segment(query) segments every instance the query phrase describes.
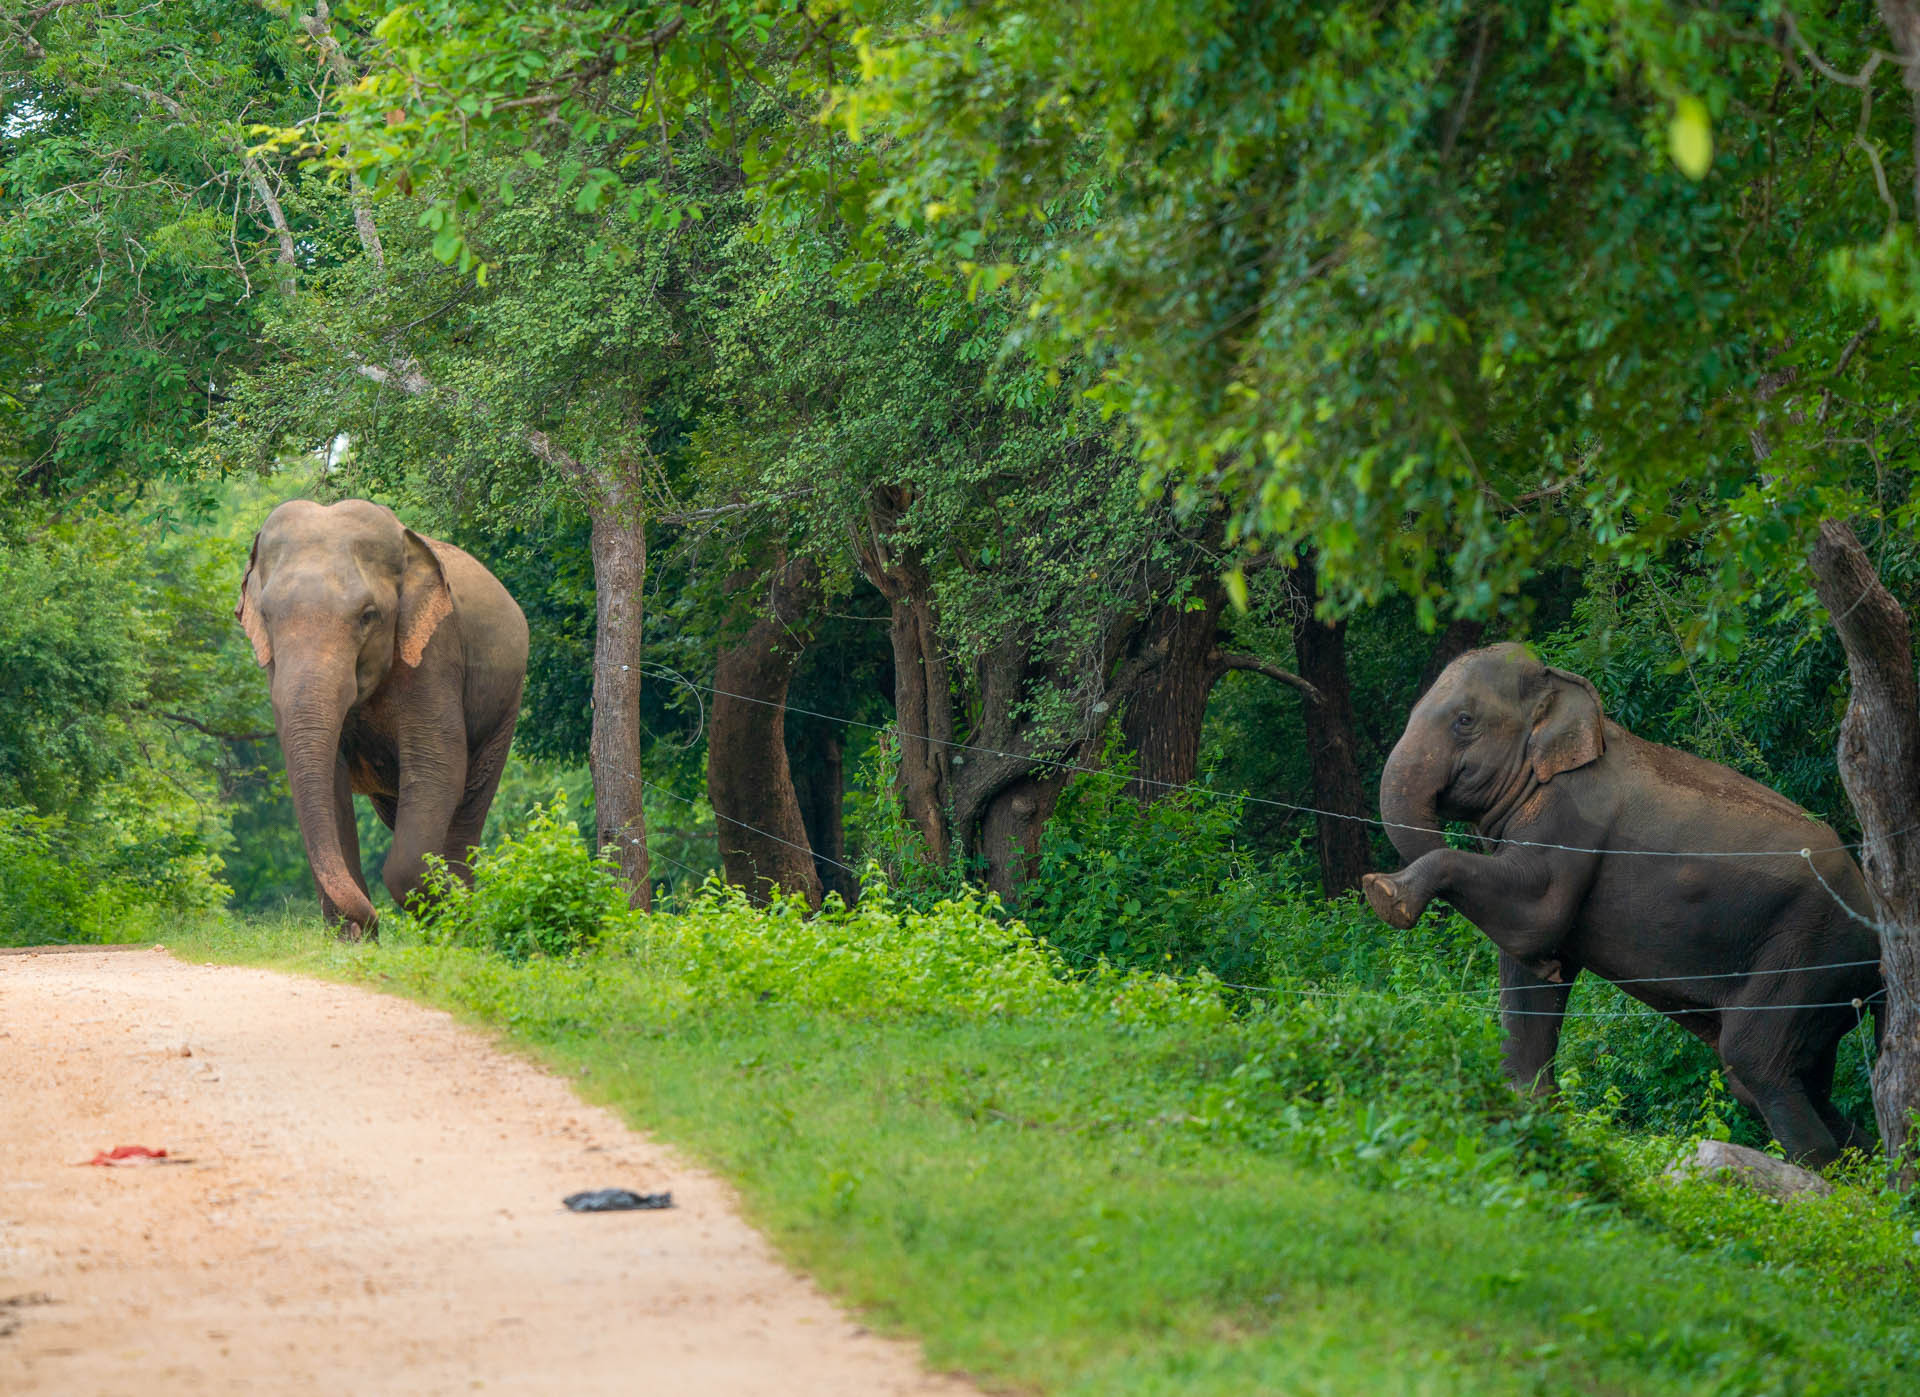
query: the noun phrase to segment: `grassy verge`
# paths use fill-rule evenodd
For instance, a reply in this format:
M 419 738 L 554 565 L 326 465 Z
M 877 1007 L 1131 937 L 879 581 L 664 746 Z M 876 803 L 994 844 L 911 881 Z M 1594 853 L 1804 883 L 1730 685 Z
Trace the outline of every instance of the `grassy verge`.
M 963 910 L 926 925 L 880 907 L 825 927 L 729 906 L 660 919 L 573 958 L 515 959 L 459 946 L 336 947 L 310 926 L 206 920 L 167 938 L 183 955 L 277 965 L 411 995 L 496 1029 L 581 1083 L 580 1089 L 728 1176 L 784 1253 L 884 1328 L 921 1337 L 935 1366 L 965 1370 L 993 1388 L 1063 1394 L 1911 1392 L 1920 1381 L 1912 1223 L 1866 1187 L 1786 1208 L 1704 1185 L 1662 1183 L 1655 1150 L 1591 1121 L 1522 1113 L 1498 1088 L 1485 1020 L 1435 1022 L 1372 995 L 1235 1010 L 1140 980 L 1060 992 L 970 959 L 966 937 L 1007 934 Z

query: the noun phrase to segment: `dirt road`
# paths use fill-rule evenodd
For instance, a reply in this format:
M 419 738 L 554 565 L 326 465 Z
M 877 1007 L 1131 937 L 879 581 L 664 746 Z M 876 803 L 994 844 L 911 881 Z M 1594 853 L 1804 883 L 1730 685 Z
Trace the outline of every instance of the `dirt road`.
M 963 1394 L 972 1388 L 925 1372 L 913 1347 L 870 1335 L 781 1265 L 740 1217 L 727 1189 L 444 1014 L 362 991 L 249 969 L 185 964 L 164 953 L 145 950 L 0 956 L 0 1393 L 87 1395 L 513 1392 L 548 1394 Z M 608 1186 L 673 1191 L 673 1211 L 575 1216 L 559 1206 L 565 1193 Z M 190 1163 L 75 1168 L 98 1150 L 130 1143 L 165 1149 Z

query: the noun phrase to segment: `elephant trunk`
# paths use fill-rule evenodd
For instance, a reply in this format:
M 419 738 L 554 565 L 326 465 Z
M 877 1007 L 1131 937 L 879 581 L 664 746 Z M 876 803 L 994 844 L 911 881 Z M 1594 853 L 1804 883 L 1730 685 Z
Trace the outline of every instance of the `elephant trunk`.
M 1381 777 L 1380 806 L 1389 838 L 1405 863 L 1409 864 L 1429 852 L 1446 846 L 1436 806 L 1446 779 L 1429 754 L 1430 742 L 1410 726 L 1391 752 Z
M 355 699 L 354 669 L 350 661 L 343 666 L 309 665 L 276 667 L 273 685 L 273 704 L 294 806 L 313 875 L 326 901 L 357 934 L 372 929 L 376 911 L 350 869 L 343 851 L 335 795 L 336 770 L 345 715 Z

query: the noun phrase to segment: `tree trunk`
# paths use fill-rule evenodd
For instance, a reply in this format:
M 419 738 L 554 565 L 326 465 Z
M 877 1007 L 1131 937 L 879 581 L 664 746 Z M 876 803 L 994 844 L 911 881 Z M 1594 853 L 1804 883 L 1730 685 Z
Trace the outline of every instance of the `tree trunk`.
M 820 733 L 808 746 L 806 754 L 809 759 L 794 768 L 794 784 L 808 843 L 814 854 L 816 872 L 826 893 L 838 893 L 849 906 L 857 900 L 859 890 L 855 877 L 848 871 L 844 822 L 845 779 L 843 743 L 833 733 Z
M 592 510 L 591 547 L 596 598 L 595 662 L 589 764 L 594 789 L 598 847 L 613 850 L 633 907 L 647 910 L 651 903 L 641 770 L 641 661 L 646 550 L 644 527 L 637 498 L 617 480 L 601 479 Z
M 1128 699 L 1122 722 L 1123 739 L 1136 758 L 1135 774 L 1127 792 L 1146 804 L 1196 780 L 1204 719 L 1211 690 L 1224 669 L 1214 650 L 1227 597 L 1217 578 L 1206 577 L 1190 606 L 1155 605 L 1148 622 L 1148 643 L 1164 656 Z
M 1317 815 L 1319 867 L 1325 896 L 1336 897 L 1357 888 L 1371 861 L 1370 808 L 1358 769 L 1355 729 L 1345 651 L 1346 622 L 1322 622 L 1314 616 L 1317 587 L 1314 559 L 1303 555 L 1288 579 L 1295 594 L 1292 626 L 1298 674 L 1318 691 L 1319 701 L 1302 705 L 1315 805 L 1331 814 Z
M 1059 762 L 1072 763 L 1095 745 L 1111 713 L 1155 665 L 1152 647 L 1132 645 L 1138 624 L 1126 616 L 1107 629 L 1094 652 L 1036 654 L 1032 634 L 1008 634 L 970 660 L 965 672 L 968 746 L 957 746 L 953 678 L 941 639 L 928 570 L 912 549 L 897 543 L 898 524 L 913 503 L 909 489 L 888 486 L 870 499 L 868 524 L 858 538 L 862 571 L 891 603 L 902 804 L 935 861 L 980 860 L 988 884 L 1007 898 L 1030 871 L 1040 832 L 1064 778 Z M 1048 689 L 1071 694 L 1072 715 L 1064 724 L 1042 724 L 1032 715 L 1031 700 Z
M 868 528 L 859 535 L 858 550 L 862 572 L 889 602 L 894 674 L 894 703 L 900 753 L 898 790 L 905 815 L 920 833 L 933 863 L 945 866 L 952 854 L 949 814 L 954 732 L 952 683 L 931 598 L 931 578 L 920 557 L 910 548 L 895 549 L 892 534 L 913 501 L 906 487 L 880 487 L 871 500 Z
M 1035 874 L 1041 836 L 1069 774 L 1056 770 L 1025 775 L 999 790 L 988 801 L 979 823 L 978 849 L 985 861 L 987 885 L 1009 906 L 1016 904 L 1019 887 Z
M 719 652 L 709 722 L 708 792 L 717 817 L 720 854 L 727 881 L 745 889 L 756 903 L 765 903 L 773 893 L 800 894 L 817 910 L 823 892 L 792 778 L 785 740 L 785 706 L 791 679 L 810 634 L 811 617 L 820 600 L 818 569 L 808 560 L 782 561 L 772 571 L 766 602 L 739 641 Z
M 910 591 L 892 602 L 890 633 L 895 669 L 895 709 L 900 749 L 899 791 L 905 814 L 921 834 L 933 862 L 944 865 L 951 857 L 952 839 L 947 819 L 954 753 L 951 678 L 931 602 L 923 592 Z
M 1872 1076 L 1874 1107 L 1883 1142 L 1904 1187 L 1915 1181 L 1915 1143 L 1909 1136 L 1910 1112 L 1920 1107 L 1920 873 L 1920 692 L 1916 687 L 1910 618 L 1882 582 L 1850 526 L 1827 520 L 1809 559 L 1817 594 L 1829 612 L 1847 655 L 1851 692 L 1838 743 L 1839 772 L 1861 825 L 1861 862 L 1879 924 L 1886 999 L 1879 1013 L 1880 1045 Z

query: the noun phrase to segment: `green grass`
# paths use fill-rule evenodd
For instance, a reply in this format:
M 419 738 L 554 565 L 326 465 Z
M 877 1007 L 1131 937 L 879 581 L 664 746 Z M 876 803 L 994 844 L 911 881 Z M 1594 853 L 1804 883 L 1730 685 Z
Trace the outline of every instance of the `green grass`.
M 270 964 L 410 995 L 499 1030 L 605 1103 L 727 1176 L 783 1253 L 883 1329 L 920 1337 L 932 1362 L 1002 1390 L 1062 1394 L 1433 1393 L 1898 1393 L 1920 1386 L 1911 1224 L 1879 1194 L 1850 1185 L 1825 1202 L 1784 1207 L 1707 1186 L 1658 1183 L 1650 1152 L 1586 1122 L 1520 1116 L 1484 1098 L 1489 1043 L 1365 1008 L 1130 1020 L 1081 1011 L 870 1013 L 795 1004 L 776 991 L 689 1000 L 686 964 L 626 943 L 568 963 L 433 946 L 336 947 L 311 925 L 206 919 L 167 938 L 184 956 Z M 726 940 L 713 970 L 742 954 Z

